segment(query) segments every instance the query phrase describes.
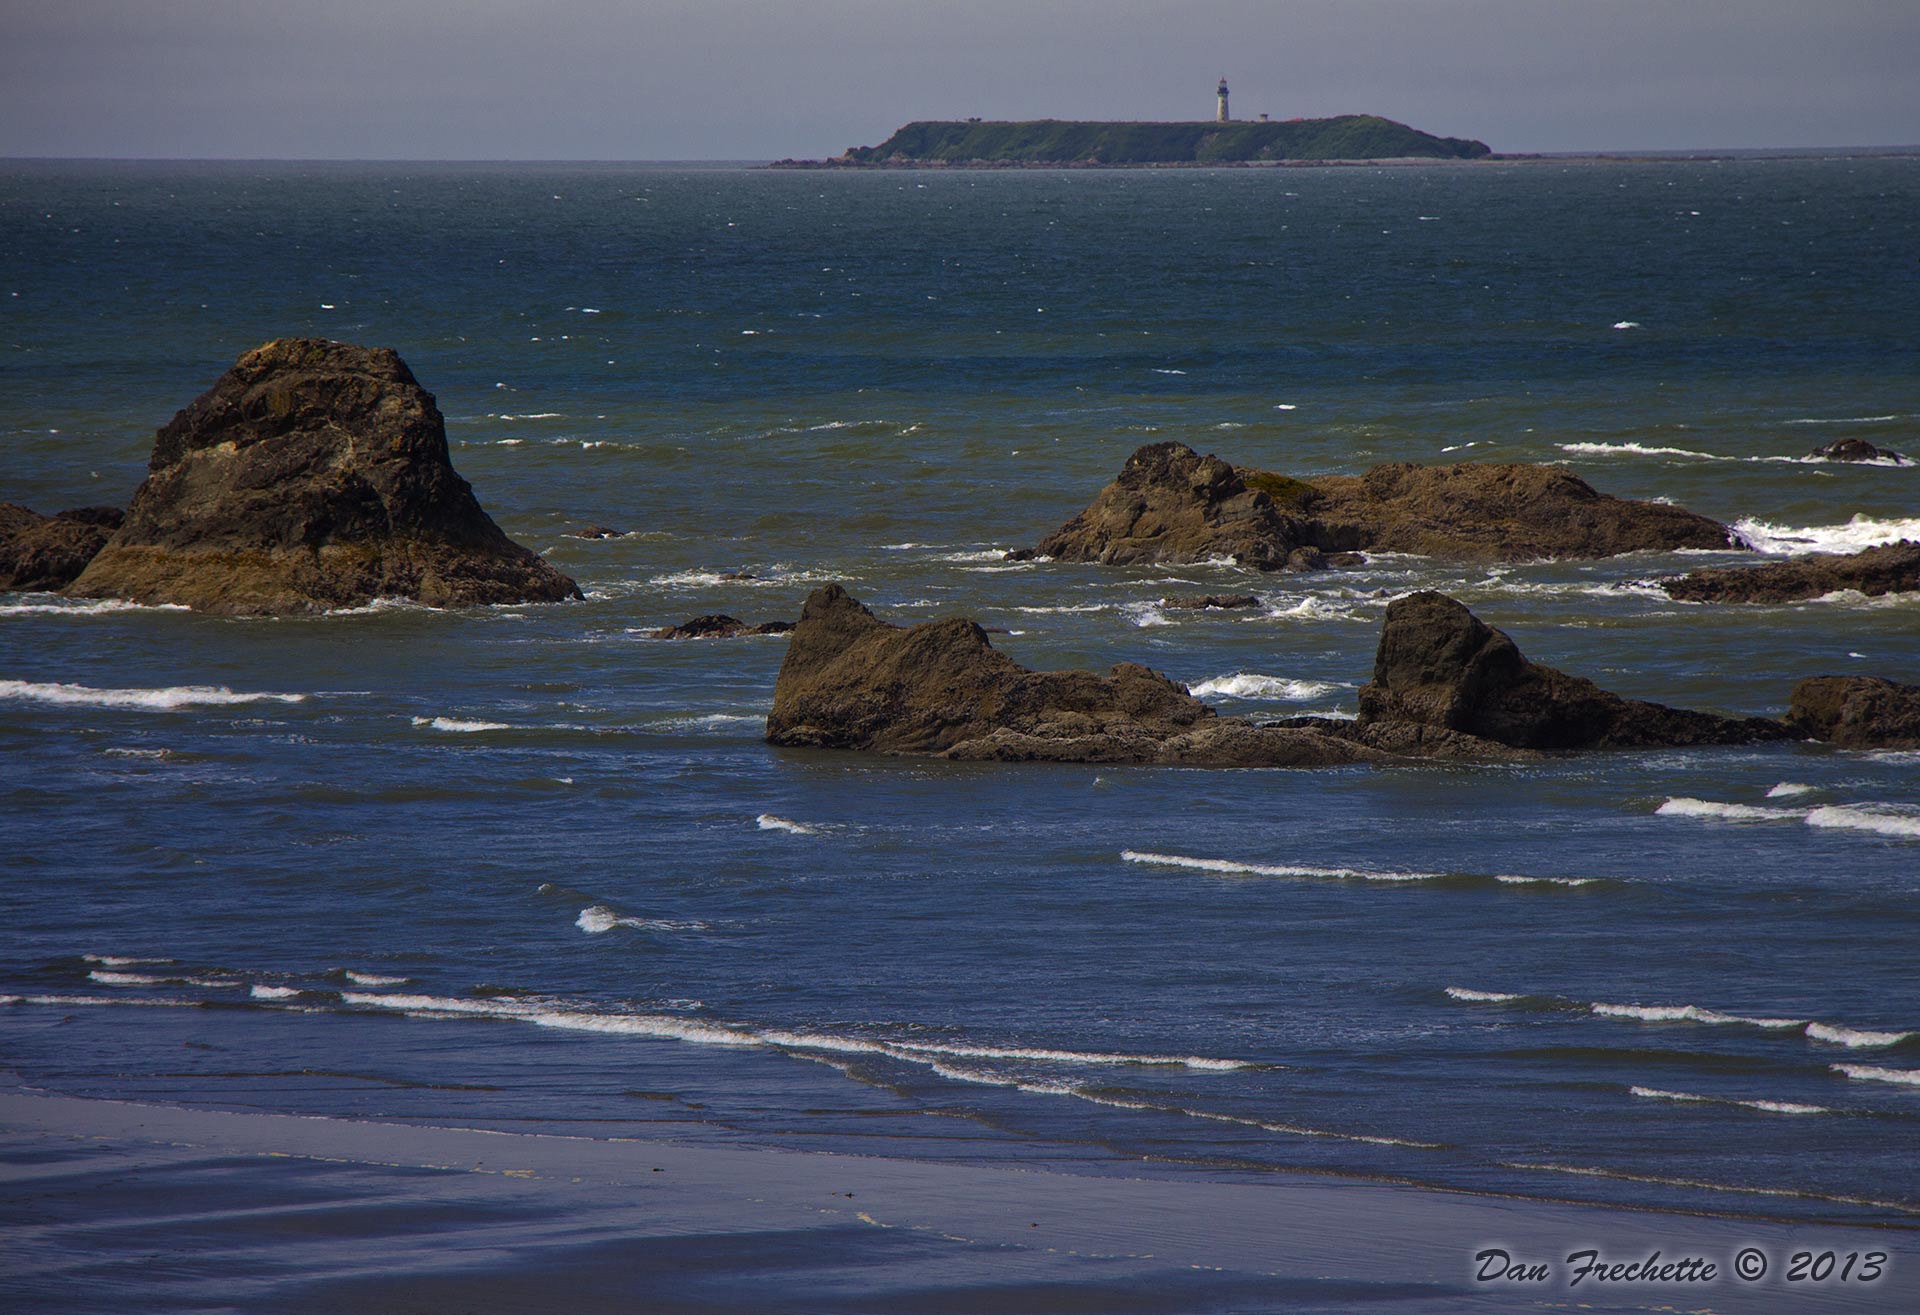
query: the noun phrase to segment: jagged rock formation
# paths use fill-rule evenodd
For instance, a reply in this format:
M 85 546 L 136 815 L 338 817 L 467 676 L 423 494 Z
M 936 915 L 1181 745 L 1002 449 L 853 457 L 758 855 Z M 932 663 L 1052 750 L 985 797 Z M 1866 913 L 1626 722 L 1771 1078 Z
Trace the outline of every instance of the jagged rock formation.
M 648 637 L 659 639 L 695 639 L 728 638 L 789 633 L 795 628 L 793 623 L 782 621 L 750 624 L 725 614 L 703 614 L 680 624 L 653 630 Z
M 1823 676 L 1801 680 L 1792 693 L 1788 721 L 1795 731 L 1845 748 L 1920 749 L 1920 687 L 1869 676 Z
M 296 614 L 364 604 L 376 597 L 405 597 L 436 607 L 551 601 L 580 596 L 574 582 L 504 534 L 480 507 L 469 486 L 450 465 L 442 415 L 395 352 L 317 339 L 280 339 L 251 351 L 158 433 L 146 481 L 137 489 L 123 524 L 67 591 L 79 597 L 112 597 L 237 614 Z
M 1657 582 L 1670 596 L 1683 601 L 1787 603 L 1851 589 L 1869 596 L 1920 590 L 1920 542 L 1906 540 L 1849 554 L 1818 554 L 1754 566 L 1703 569 Z
M 981 627 L 959 618 L 902 628 L 881 621 L 836 584 L 817 589 L 807 600 L 778 677 L 767 739 L 776 745 L 1013 761 L 1168 763 L 1217 766 L 1324 766 L 1379 760 L 1383 754 L 1310 731 L 1260 728 L 1242 719 L 1220 717 L 1177 684 L 1142 666 L 1122 663 L 1105 676 L 1083 671 L 1033 672 L 993 649 Z
M 1514 747 L 1545 750 L 1731 744 L 1791 738 L 1792 732 L 1780 722 L 1764 718 L 1732 718 L 1627 699 L 1601 689 L 1591 681 L 1528 661 L 1508 635 L 1482 622 L 1457 601 L 1431 590 L 1400 597 L 1389 605 L 1371 682 L 1359 690 L 1360 724 L 1411 724 L 1460 732 Z
M 1427 758 L 1517 760 L 1552 750 L 1744 743 L 1792 737 L 1788 726 L 1763 718 L 1730 718 L 1623 699 L 1583 679 L 1526 661 L 1509 637 L 1477 620 L 1460 604 L 1435 592 L 1411 595 L 1390 605 L 1371 683 L 1362 690 L 1358 722 L 1304 716 L 1259 724 L 1217 714 L 1177 684 L 1141 666 L 1122 663 L 1105 676 L 1083 671 L 1033 672 L 994 650 L 977 624 L 959 618 L 904 628 L 885 623 L 835 585 L 816 590 L 806 603 L 777 680 L 767 739 L 774 744 L 976 759 L 1154 763 L 1211 766 L 1324 766 Z
M 1808 457 L 1843 462 L 1888 462 L 1905 465 L 1909 460 L 1900 453 L 1887 449 L 1879 448 L 1863 439 L 1855 438 L 1846 438 L 1819 447 L 1809 453 Z
M 0 503 L 0 591 L 50 591 L 62 589 L 78 577 L 124 519 L 124 511 L 110 507 L 87 507 L 64 510 L 47 517 L 17 504 Z
M 1309 481 L 1237 467 L 1173 441 L 1140 447 L 1090 506 L 1036 546 L 1009 555 L 1124 565 L 1155 562 L 1188 563 L 1223 557 L 1260 570 L 1309 569 L 1342 562 L 1322 556 L 1362 550 L 1391 551 L 1473 561 L 1606 557 L 1633 551 L 1742 547 L 1727 526 L 1677 507 L 1604 496 L 1563 468 L 1524 464 L 1382 465 L 1361 476 L 1328 476 Z

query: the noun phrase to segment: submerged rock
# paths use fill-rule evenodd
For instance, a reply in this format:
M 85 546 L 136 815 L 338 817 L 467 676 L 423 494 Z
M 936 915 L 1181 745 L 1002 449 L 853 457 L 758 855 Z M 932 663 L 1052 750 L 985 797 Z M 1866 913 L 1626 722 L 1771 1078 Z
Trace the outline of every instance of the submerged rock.
M 376 597 L 405 597 L 436 607 L 563 600 L 580 596 L 573 581 L 503 534 L 450 463 L 441 413 L 395 352 L 318 339 L 280 339 L 249 352 L 158 433 L 148 472 L 118 530 L 67 591 L 75 596 L 179 604 L 233 614 L 301 613 L 365 604 Z
M 1879 448 L 1863 439 L 1855 438 L 1845 438 L 1815 449 L 1807 455 L 1811 458 L 1845 462 L 1888 462 L 1896 464 L 1907 464 L 1908 458 L 1892 450 Z
M 1732 744 L 1790 738 L 1794 732 L 1780 722 L 1764 718 L 1733 718 L 1623 698 L 1587 680 L 1527 660 L 1508 635 L 1482 622 L 1457 601 L 1431 590 L 1397 599 L 1388 606 L 1372 681 L 1359 691 L 1361 729 L 1373 724 L 1412 724 L 1461 732 L 1514 747 L 1543 750 Z
M 625 537 L 625 531 L 595 523 L 591 523 L 576 530 L 565 532 L 567 537 L 588 540 L 601 540 Z
M 1920 542 L 1906 540 L 1849 554 L 1817 554 L 1763 565 L 1703 569 L 1657 582 L 1670 596 L 1683 601 L 1786 603 L 1852 589 L 1869 596 L 1920 590 Z
M 1261 606 L 1261 601 L 1257 596 L 1248 594 L 1216 595 L 1211 594 L 1162 598 L 1159 606 L 1165 609 L 1192 610 L 1223 609 L 1228 610 L 1251 608 Z
M 756 624 L 747 623 L 725 614 L 704 614 L 677 625 L 653 630 L 648 637 L 659 639 L 693 639 L 726 638 L 789 633 L 795 628 L 792 622 L 778 621 Z
M 1869 676 L 1826 676 L 1803 679 L 1792 692 L 1788 722 L 1800 733 L 1846 748 L 1920 749 L 1920 687 Z
M 1088 508 L 1034 547 L 1009 556 L 1118 564 L 1195 562 L 1223 558 L 1268 572 L 1348 563 L 1336 555 L 1362 550 L 1402 552 L 1469 561 L 1520 561 L 1544 558 L 1598 558 L 1636 551 L 1742 547 L 1727 526 L 1680 508 L 1604 495 L 1561 467 L 1523 464 L 1382 465 L 1361 476 L 1326 476 L 1310 481 L 1233 466 L 1174 441 L 1140 447 Z
M 44 516 L 18 504 L 0 503 L 0 591 L 52 591 L 62 589 L 78 577 L 124 519 L 125 512 L 113 507 L 81 507 Z
M 766 738 L 778 746 L 851 749 L 975 760 L 1191 764 L 1213 766 L 1327 766 L 1379 760 L 1384 754 L 1310 730 L 1259 727 L 1242 719 L 1221 717 L 1174 682 L 1142 666 L 1123 662 L 1105 676 L 1086 671 L 1030 672 L 993 648 L 979 625 L 959 618 L 901 628 L 880 620 L 836 584 L 817 589 L 807 600 L 778 677 Z

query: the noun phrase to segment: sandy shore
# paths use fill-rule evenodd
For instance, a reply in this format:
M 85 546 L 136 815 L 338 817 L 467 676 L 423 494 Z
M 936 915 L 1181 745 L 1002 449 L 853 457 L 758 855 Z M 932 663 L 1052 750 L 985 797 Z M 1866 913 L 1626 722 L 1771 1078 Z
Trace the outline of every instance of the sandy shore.
M 1088 1175 L 651 1140 L 600 1140 L 150 1106 L 0 1091 L 0 1305 L 9 1311 L 542 1312 L 1032 1312 L 1648 1310 L 1735 1312 L 1908 1311 L 1920 1308 L 1920 1254 L 1911 1231 L 1792 1226 L 1493 1198 L 1295 1175 L 1219 1178 L 1143 1165 L 1141 1176 Z M 1607 1261 L 1706 1259 L 1720 1268 L 1713 1281 L 1602 1282 L 1591 1275 L 1573 1287 L 1567 1255 L 1593 1248 Z M 1886 1252 L 1885 1276 L 1870 1285 L 1781 1281 L 1793 1251 Z M 1480 1281 L 1477 1254 L 1494 1247 L 1552 1271 L 1546 1281 Z M 1770 1269 L 1757 1283 L 1730 1276 L 1742 1248 L 1758 1248 Z

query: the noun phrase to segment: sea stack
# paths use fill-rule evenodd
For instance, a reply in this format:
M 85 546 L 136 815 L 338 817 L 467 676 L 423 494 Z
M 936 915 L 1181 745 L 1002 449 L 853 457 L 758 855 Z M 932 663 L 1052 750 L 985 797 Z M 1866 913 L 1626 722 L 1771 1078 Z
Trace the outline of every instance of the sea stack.
M 43 516 L 17 504 L 0 503 L 0 591 L 49 591 L 61 589 L 78 577 L 125 517 L 121 509 L 109 507 L 82 507 Z
M 1794 738 L 1786 724 L 1766 718 L 1733 718 L 1623 698 L 1585 679 L 1527 660 L 1509 635 L 1480 621 L 1464 605 L 1438 592 L 1420 591 L 1395 600 L 1388 607 L 1371 682 L 1359 691 L 1361 733 L 1375 725 L 1412 724 L 1448 729 L 1518 748 L 1545 750 L 1664 747 L 1749 743 Z
M 769 742 L 787 747 L 848 749 L 972 760 L 1174 764 L 1227 767 L 1331 766 L 1384 760 L 1388 755 L 1312 731 L 1260 727 L 1239 718 L 1220 717 L 1180 685 L 1141 665 L 1121 662 L 1105 675 L 1087 671 L 1031 671 L 994 649 L 979 625 L 960 617 L 902 628 L 880 620 L 837 584 L 818 589 L 807 599 L 777 679 L 767 735 Z
M 405 598 L 436 607 L 558 601 L 580 596 L 576 583 L 501 532 L 450 463 L 442 414 L 396 352 L 319 339 L 289 337 L 253 349 L 158 433 L 149 467 L 122 524 L 66 592 L 74 596 L 189 606 L 212 612 L 245 615 L 312 613 L 364 604 L 379 596 Z
M 1603 558 L 1631 552 L 1743 548 L 1728 526 L 1679 507 L 1607 496 L 1559 466 L 1522 463 L 1386 464 L 1358 476 L 1317 476 L 1310 481 L 1234 465 L 1176 441 L 1140 447 L 1087 508 L 1034 547 L 1011 555 L 1113 564 L 1188 563 L 1223 557 L 1260 570 L 1299 570 L 1351 560 L 1320 555 L 1380 550 L 1478 562 Z

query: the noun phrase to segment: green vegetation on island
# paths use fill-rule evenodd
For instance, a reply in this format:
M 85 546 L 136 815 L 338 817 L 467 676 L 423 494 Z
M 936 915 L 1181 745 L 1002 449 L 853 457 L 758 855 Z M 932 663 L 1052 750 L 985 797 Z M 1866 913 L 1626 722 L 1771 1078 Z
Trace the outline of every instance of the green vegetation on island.
M 830 164 L 864 166 L 1053 164 L 1057 165 L 1140 165 L 1276 163 L 1288 161 L 1372 160 L 1401 158 L 1474 159 L 1491 154 L 1481 141 L 1436 136 L 1376 115 L 1347 115 L 1330 118 L 1280 121 L 1113 122 L 1050 120 L 1026 121 L 920 121 L 907 124 L 877 146 L 852 148 Z

